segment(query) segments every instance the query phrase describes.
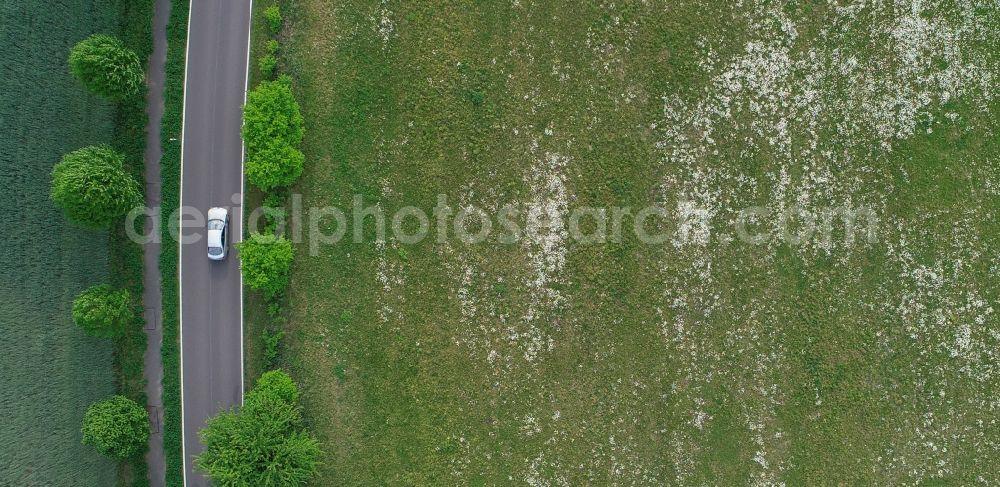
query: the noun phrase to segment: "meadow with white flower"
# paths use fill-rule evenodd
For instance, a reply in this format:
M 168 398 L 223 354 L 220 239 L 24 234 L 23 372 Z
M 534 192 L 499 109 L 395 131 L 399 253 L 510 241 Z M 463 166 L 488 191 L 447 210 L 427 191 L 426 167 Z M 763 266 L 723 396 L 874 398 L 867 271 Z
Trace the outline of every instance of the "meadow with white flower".
M 504 2 L 302 0 L 288 5 L 287 61 L 306 120 L 306 171 L 297 187 L 305 207 L 350 206 L 355 194 L 389 212 L 409 205 L 431 209 L 442 193 L 455 203 L 495 212 L 506 205 L 528 206 L 545 217 L 531 237 L 511 244 L 430 239 L 409 245 L 394 239 L 339 243 L 313 255 L 299 243 L 289 291 L 288 329 L 281 361 L 302 386 L 306 415 L 328 453 L 317 485 L 1000 485 L 1000 213 L 1000 6 L 993 0 L 659 0 L 613 1 L 515 0 Z M 741 208 L 757 207 L 772 215 L 845 206 L 870 208 L 880 221 L 872 239 L 765 239 L 753 246 L 732 237 Z M 572 208 L 650 207 L 671 208 L 680 223 L 669 241 L 654 246 L 627 232 L 623 239 L 588 245 L 567 237 L 566 220 Z M 757 233 L 778 230 L 760 222 Z

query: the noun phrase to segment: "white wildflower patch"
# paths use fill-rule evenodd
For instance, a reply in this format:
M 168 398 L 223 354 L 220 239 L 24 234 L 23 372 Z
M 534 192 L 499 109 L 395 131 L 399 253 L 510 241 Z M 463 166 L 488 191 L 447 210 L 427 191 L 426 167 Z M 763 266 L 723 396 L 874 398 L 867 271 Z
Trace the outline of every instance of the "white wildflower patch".
M 541 428 L 537 419 L 533 416 L 530 415 L 523 418 L 521 429 L 522 434 L 530 437 L 535 435 L 541 432 Z
M 719 295 L 723 288 L 760 285 L 752 282 L 719 282 L 715 263 L 730 237 L 711 230 L 732 227 L 733 217 L 724 208 L 764 204 L 773 216 L 798 207 L 808 211 L 830 202 L 864 205 L 881 214 L 887 206 L 886 193 L 866 190 L 868 182 L 883 170 L 873 164 L 904 141 L 942 124 L 955 124 L 960 116 L 947 110 L 949 103 L 974 100 L 977 105 L 993 99 L 996 67 L 967 45 L 997 34 L 981 14 L 982 2 L 966 1 L 948 3 L 949 16 L 931 14 L 942 10 L 942 2 L 924 1 L 870 2 L 840 2 L 811 42 L 805 42 L 802 29 L 783 9 L 764 2 L 747 2 L 749 37 L 741 51 L 727 59 L 706 45 L 702 69 L 712 77 L 702 92 L 691 95 L 662 93 L 663 117 L 648 124 L 661 135 L 656 148 L 662 153 L 665 192 L 678 200 L 678 230 L 674 252 L 665 254 L 661 263 L 664 286 L 660 330 L 673 355 L 681 360 L 680 381 L 673 387 L 675 401 L 688 411 L 690 429 L 674 432 L 671 444 L 680 484 L 691 480 L 702 432 L 715 419 L 705 411 L 705 391 L 720 384 L 741 384 L 747 389 L 740 399 L 750 437 L 756 445 L 754 485 L 779 485 L 788 463 L 782 448 L 784 433 L 776 424 L 775 410 L 788 399 L 773 383 L 790 357 L 774 330 L 780 327 L 761 318 L 777 312 L 765 298 L 734 305 Z M 896 315 L 911 340 L 962 362 L 961 372 L 978 381 L 995 380 L 996 340 L 985 331 L 997 320 L 993 307 L 974 289 L 961 289 L 969 279 L 961 262 L 973 258 L 968 249 L 980 248 L 973 235 L 961 235 L 965 247 L 929 266 L 905 255 L 906 241 L 891 245 L 890 255 L 903 270 L 899 278 L 908 285 L 904 296 L 873 295 L 871 299 L 898 300 L 886 311 Z M 935 445 L 888 462 L 900 471 L 916 472 L 914 479 L 950 473 L 944 451 L 962 420 L 954 417 L 951 425 L 920 429 L 923 442 Z M 712 325 L 721 314 L 733 323 L 728 334 L 737 350 L 721 349 L 713 343 Z M 851 37 L 870 30 L 873 38 L 888 39 L 889 49 L 854 50 Z M 838 245 L 825 240 L 792 247 L 807 257 L 815 252 L 831 256 Z M 736 377 L 724 357 L 751 357 L 754 375 Z M 773 258 L 780 242 L 773 238 L 760 247 L 747 249 L 763 263 Z M 761 161 L 758 173 L 744 174 L 749 161 Z M 842 167 L 856 168 L 857 174 L 843 174 Z M 691 222 L 713 221 L 707 228 Z M 896 231 L 879 232 L 884 239 Z M 935 398 L 933 406 L 949 399 Z M 778 229 L 766 228 L 776 237 Z
M 399 242 L 395 240 L 386 241 L 382 240 L 374 242 L 377 255 L 375 279 L 380 288 L 382 298 L 378 314 L 382 322 L 388 322 L 393 318 L 401 318 L 397 312 L 399 301 L 403 299 L 404 293 L 400 291 L 406 286 L 405 274 L 398 257 L 400 246 Z M 398 254 L 394 259 L 393 253 Z
M 746 42 L 743 53 L 725 63 L 709 51 L 702 69 L 715 75 L 701 97 L 690 101 L 676 94 L 664 93 L 664 119 L 653 123 L 664 136 L 658 145 L 664 153 L 664 160 L 682 169 L 671 173 L 664 186 L 680 193 L 700 188 L 724 188 L 745 177 L 731 171 L 734 161 L 720 161 L 720 140 L 743 145 L 736 158 L 756 158 L 764 151 L 778 156 L 775 169 L 767 178 L 772 184 L 770 194 L 754 187 L 756 193 L 768 197 L 768 206 L 778 214 L 794 203 L 805 206 L 851 194 L 866 196 L 860 203 L 880 209 L 885 206 L 879 195 L 860 194 L 857 180 L 833 178 L 831 167 L 853 164 L 861 167 L 878 153 L 861 150 L 845 151 L 841 147 L 876 147 L 890 151 L 896 141 L 915 135 L 919 124 L 936 121 L 934 113 L 951 101 L 977 97 L 981 103 L 994 97 L 995 69 L 962 46 L 991 34 L 976 2 L 958 2 L 956 15 L 945 18 L 927 14 L 940 9 L 939 2 L 855 2 L 837 9 L 828 25 L 842 26 L 837 30 L 825 26 L 818 37 L 826 42 L 801 46 L 797 26 L 779 7 L 749 5 L 752 38 Z M 891 50 L 857 54 L 843 47 L 854 33 L 846 27 L 870 21 L 876 30 L 872 35 L 891 39 Z M 938 122 L 954 120 L 954 113 L 937 117 Z M 790 174 L 803 174 L 791 180 Z
M 710 243 L 711 233 L 711 220 L 713 216 L 712 210 L 697 206 L 694 202 L 688 201 L 678 201 L 676 213 L 678 225 L 676 236 L 673 240 L 673 245 L 678 248 L 690 244 L 702 246 L 706 246 Z
M 524 474 L 523 481 L 525 484 L 533 487 L 550 487 L 554 486 L 563 487 L 568 487 L 573 485 L 560 475 L 556 475 L 554 479 L 543 472 L 547 472 L 554 471 L 558 472 L 564 470 L 562 466 L 547 459 L 544 453 L 541 453 L 529 461 Z
M 561 280 L 561 272 L 566 262 L 566 244 L 568 233 L 565 222 L 569 204 L 567 192 L 565 169 L 569 159 L 556 153 L 545 153 L 543 160 L 533 166 L 527 178 L 530 189 L 531 199 L 527 204 L 527 220 L 525 231 L 527 238 L 524 244 L 531 267 L 532 278 L 527 283 L 532 291 L 529 304 L 523 318 L 528 330 L 511 330 L 511 339 L 524 343 L 523 352 L 524 359 L 531 363 L 537 358 L 540 352 L 553 350 L 555 344 L 544 325 L 535 321 L 540 312 L 553 310 L 563 303 L 565 297 L 551 285 Z
M 450 246 L 446 246 L 441 253 L 454 262 L 448 266 L 448 272 L 459 277 L 456 288 L 452 293 L 457 300 L 463 321 L 468 326 L 458 331 L 454 339 L 456 345 L 467 346 L 472 357 L 485 362 L 485 369 L 497 387 L 509 379 L 514 366 L 514 356 L 511 350 L 511 345 L 517 346 L 517 327 L 510 319 L 509 314 L 497 308 L 495 301 L 484 297 L 490 287 L 504 284 L 502 279 L 492 278 L 481 267 L 481 262 L 471 260 L 469 256 Z
M 543 162 L 534 166 L 528 178 L 531 189 L 532 198 L 528 205 L 528 222 L 525 230 L 529 238 L 527 245 L 535 277 L 529 284 L 539 292 L 553 305 L 557 304 L 563 299 L 558 291 L 552 289 L 549 285 L 557 280 L 566 260 L 566 251 L 567 229 L 564 221 L 568 211 L 565 169 L 568 159 L 556 153 L 546 153 Z
M 393 36 L 395 31 L 395 24 L 392 13 L 390 9 L 388 0 L 382 0 L 374 20 L 375 28 L 383 44 L 383 48 L 387 48 L 389 43 Z

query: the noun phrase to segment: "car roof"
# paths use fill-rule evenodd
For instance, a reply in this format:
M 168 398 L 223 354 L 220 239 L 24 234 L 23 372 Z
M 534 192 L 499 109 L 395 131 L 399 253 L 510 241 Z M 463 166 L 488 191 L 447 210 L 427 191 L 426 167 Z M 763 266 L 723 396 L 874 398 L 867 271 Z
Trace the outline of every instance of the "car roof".
M 213 207 L 208 210 L 207 219 L 210 220 L 224 220 L 228 214 L 228 210 L 225 208 Z
M 207 241 L 208 247 L 222 247 L 222 234 L 221 230 L 209 230 L 207 233 Z

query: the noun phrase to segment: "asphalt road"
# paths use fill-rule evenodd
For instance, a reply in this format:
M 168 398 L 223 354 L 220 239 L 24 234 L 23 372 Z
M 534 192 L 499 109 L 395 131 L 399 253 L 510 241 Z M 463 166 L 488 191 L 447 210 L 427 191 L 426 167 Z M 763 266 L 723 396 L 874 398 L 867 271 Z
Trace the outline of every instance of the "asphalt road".
M 230 256 L 223 262 L 210 262 L 207 258 L 204 215 L 209 207 L 230 207 L 231 243 L 238 241 L 242 232 L 242 167 L 243 147 L 241 138 L 242 108 L 245 98 L 251 0 L 192 0 L 188 37 L 183 136 L 181 208 L 188 214 L 182 215 L 182 236 L 180 261 L 182 394 L 185 483 L 189 486 L 208 486 L 208 481 L 193 468 L 193 457 L 203 450 L 197 434 L 207 419 L 223 409 L 242 404 L 243 387 L 241 278 L 237 259 L 230 246 Z

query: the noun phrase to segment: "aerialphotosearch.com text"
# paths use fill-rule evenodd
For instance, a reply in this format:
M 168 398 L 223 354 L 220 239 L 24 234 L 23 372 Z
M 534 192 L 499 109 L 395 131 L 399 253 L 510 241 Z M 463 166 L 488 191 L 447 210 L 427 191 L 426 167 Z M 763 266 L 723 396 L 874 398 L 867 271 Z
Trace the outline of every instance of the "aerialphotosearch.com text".
M 755 246 L 777 241 L 794 246 L 812 242 L 828 248 L 835 243 L 843 248 L 876 241 L 879 218 L 870 208 L 845 205 L 823 208 L 751 206 L 727 212 L 700 207 L 692 202 L 680 200 L 674 205 L 652 205 L 640 208 L 624 207 L 570 207 L 564 204 L 508 204 L 489 209 L 471 205 L 451 206 L 447 195 L 438 195 L 436 204 L 428 210 L 417 206 L 403 206 L 388 212 L 381 203 L 368 201 L 356 194 L 348 208 L 334 206 L 304 207 L 301 194 L 292 194 L 283 209 L 264 206 L 253 209 L 246 218 L 246 233 L 278 233 L 298 244 L 307 243 L 310 255 L 319 255 L 323 247 L 349 241 L 356 244 L 393 239 L 407 245 L 417 244 L 431 238 L 440 243 L 457 242 L 465 245 L 488 244 L 516 244 L 523 241 L 538 242 L 554 238 L 586 245 L 619 243 L 630 237 L 649 245 L 677 245 L 739 242 Z M 170 228 L 170 238 L 186 245 L 200 242 L 204 235 L 207 208 L 182 207 L 173 211 L 171 220 L 179 224 Z M 126 229 L 130 238 L 141 243 L 159 239 L 160 231 L 156 228 L 144 235 L 135 230 L 136 219 L 144 215 L 158 222 L 159 209 L 139 207 L 127 216 Z M 232 198 L 239 203 L 239 194 Z

